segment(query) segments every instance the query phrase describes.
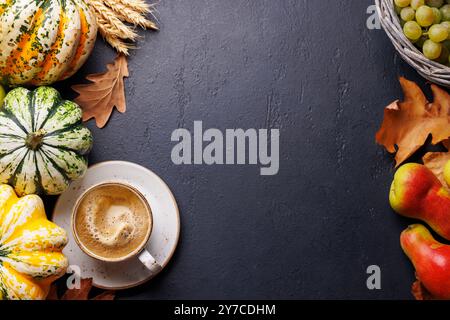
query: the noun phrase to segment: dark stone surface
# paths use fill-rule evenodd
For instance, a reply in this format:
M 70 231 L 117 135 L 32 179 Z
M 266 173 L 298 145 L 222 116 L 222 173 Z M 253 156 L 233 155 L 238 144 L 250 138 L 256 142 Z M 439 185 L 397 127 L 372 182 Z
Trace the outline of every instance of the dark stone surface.
M 396 216 L 388 205 L 388 191 L 394 171 L 392 157 L 374 143 L 374 136 L 382 120 L 383 107 L 401 95 L 397 77 L 403 75 L 424 84 L 417 74 L 397 56 L 383 31 L 366 29 L 367 8 L 374 1 L 244 0 L 170 0 L 158 4 L 161 32 L 144 32 L 138 48 L 129 59 L 130 77 L 126 82 L 128 110 L 124 115 L 115 112 L 106 128 L 100 131 L 90 122 L 95 138 L 95 146 L 90 158 L 91 163 L 107 160 L 120 159 L 136 162 L 157 172 L 172 188 L 181 209 L 182 231 L 179 247 L 168 268 L 157 278 L 138 288 L 121 292 L 121 298 L 153 299 L 240 298 L 374 299 L 411 298 L 410 286 L 414 278 L 413 269 L 399 247 L 399 234 L 411 221 Z M 257 166 L 174 166 L 171 161 L 171 132 L 178 127 L 192 129 L 194 120 L 202 120 L 205 128 L 280 128 L 280 174 L 272 177 L 261 177 Z M 100 41 L 92 57 L 74 79 L 58 85 L 68 97 L 74 97 L 67 86 L 80 82 L 84 75 L 102 70 L 105 63 L 112 60 L 114 53 Z M 372 264 L 380 265 L 382 273 L 382 290 L 370 291 L 366 288 L 366 268 Z

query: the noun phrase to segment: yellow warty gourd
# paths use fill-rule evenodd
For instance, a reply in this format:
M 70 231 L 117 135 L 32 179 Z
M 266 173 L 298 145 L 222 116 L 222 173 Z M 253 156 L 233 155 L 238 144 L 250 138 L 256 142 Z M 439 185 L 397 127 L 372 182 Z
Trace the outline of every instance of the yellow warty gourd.
M 2 184 L 0 188 L 0 299 L 45 299 L 47 295 L 52 282 L 64 274 L 68 265 L 67 259 L 61 252 L 67 242 L 67 235 L 65 231 L 47 219 L 42 199 L 36 195 L 29 195 L 19 198 L 15 193 L 12 187 Z

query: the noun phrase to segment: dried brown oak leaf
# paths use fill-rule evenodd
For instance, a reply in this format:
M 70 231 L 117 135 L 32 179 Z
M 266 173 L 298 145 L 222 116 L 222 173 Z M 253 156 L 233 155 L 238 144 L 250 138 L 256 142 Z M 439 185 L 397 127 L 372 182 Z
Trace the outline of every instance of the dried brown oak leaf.
M 60 299 L 58 297 L 56 284 L 53 284 L 50 289 L 50 291 L 47 297 L 47 300 L 87 300 L 90 292 L 92 288 L 92 278 L 85 279 L 80 279 L 80 289 L 69 289 L 62 295 Z M 115 296 L 114 291 L 106 291 L 92 298 L 91 300 L 114 300 Z
M 447 92 L 435 85 L 431 85 L 434 97 L 433 103 L 428 102 L 424 94 L 417 84 L 413 82 L 401 77 L 400 81 L 404 94 L 404 102 L 396 101 L 385 108 L 382 126 L 376 135 L 376 142 L 384 146 L 390 153 L 396 153 L 395 159 L 397 167 L 406 160 L 425 143 L 429 135 L 432 134 L 432 144 L 437 144 L 449 138 L 450 134 L 450 96 Z
M 119 112 L 124 113 L 126 110 L 126 105 L 124 81 L 124 77 L 128 77 L 129 75 L 126 56 L 122 55 L 118 55 L 113 63 L 107 64 L 107 71 L 103 73 L 89 75 L 85 78 L 93 83 L 73 85 L 72 89 L 80 95 L 74 101 L 79 104 L 83 110 L 83 122 L 95 117 L 97 127 L 103 128 L 108 121 L 115 106 Z
M 433 172 L 440 181 L 444 187 L 448 188 L 444 178 L 444 168 L 447 163 L 450 159 L 450 140 L 446 140 L 442 143 L 449 151 L 447 152 L 430 152 L 424 155 L 423 160 L 425 166 Z

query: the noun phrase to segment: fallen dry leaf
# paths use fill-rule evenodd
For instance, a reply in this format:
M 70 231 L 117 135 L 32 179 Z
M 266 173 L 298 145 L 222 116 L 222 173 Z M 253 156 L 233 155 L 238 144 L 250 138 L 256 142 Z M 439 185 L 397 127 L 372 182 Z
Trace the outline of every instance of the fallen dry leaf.
M 449 138 L 450 136 L 450 96 L 447 92 L 435 85 L 431 85 L 434 97 L 434 102 L 429 103 L 419 86 L 413 82 L 401 77 L 400 81 L 404 94 L 404 102 L 395 101 L 385 108 L 382 126 L 376 135 L 376 142 L 384 146 L 390 153 L 396 153 L 395 159 L 397 167 L 407 159 L 425 143 L 429 135 L 432 134 L 432 144 L 437 144 Z
M 118 55 L 113 63 L 107 64 L 107 71 L 103 73 L 89 75 L 85 78 L 93 83 L 73 85 L 72 89 L 80 95 L 74 100 L 83 108 L 83 122 L 95 117 L 97 127 L 102 128 L 106 125 L 115 106 L 119 112 L 124 113 L 126 109 L 125 90 L 123 78 L 129 76 L 126 57 L 123 55 Z
M 92 300 L 114 300 L 115 296 L 115 292 L 113 291 L 106 291 L 98 295 L 91 299 Z
M 444 168 L 447 162 L 450 161 L 450 152 L 430 152 L 425 154 L 422 160 L 425 166 L 433 172 L 438 179 L 439 179 L 443 186 L 448 188 L 444 178 Z M 450 151 L 450 140 L 443 141 L 444 146 Z
M 52 284 L 50 288 L 50 290 L 47 296 L 46 300 L 59 300 L 57 292 L 57 288 L 56 284 Z
M 92 278 L 88 278 L 90 279 L 81 279 L 80 284 L 80 288 L 78 289 L 68 289 L 63 295 L 60 300 L 88 300 L 88 296 L 90 291 L 92 287 Z
M 85 279 L 80 279 L 80 289 L 67 289 L 60 299 L 58 299 L 57 288 L 56 284 L 53 284 L 50 289 L 50 291 L 47 297 L 47 300 L 87 300 L 90 292 L 92 288 L 92 278 Z M 114 300 L 115 296 L 115 291 L 105 291 L 90 300 Z

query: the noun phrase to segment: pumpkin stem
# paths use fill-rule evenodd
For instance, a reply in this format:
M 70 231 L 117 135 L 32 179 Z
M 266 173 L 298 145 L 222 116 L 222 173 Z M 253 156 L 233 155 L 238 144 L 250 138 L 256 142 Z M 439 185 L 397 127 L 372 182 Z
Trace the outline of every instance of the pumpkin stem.
M 46 131 L 42 129 L 39 130 L 28 134 L 25 142 L 27 147 L 32 150 L 35 151 L 41 147 L 43 143 L 43 139 L 46 133 Z

